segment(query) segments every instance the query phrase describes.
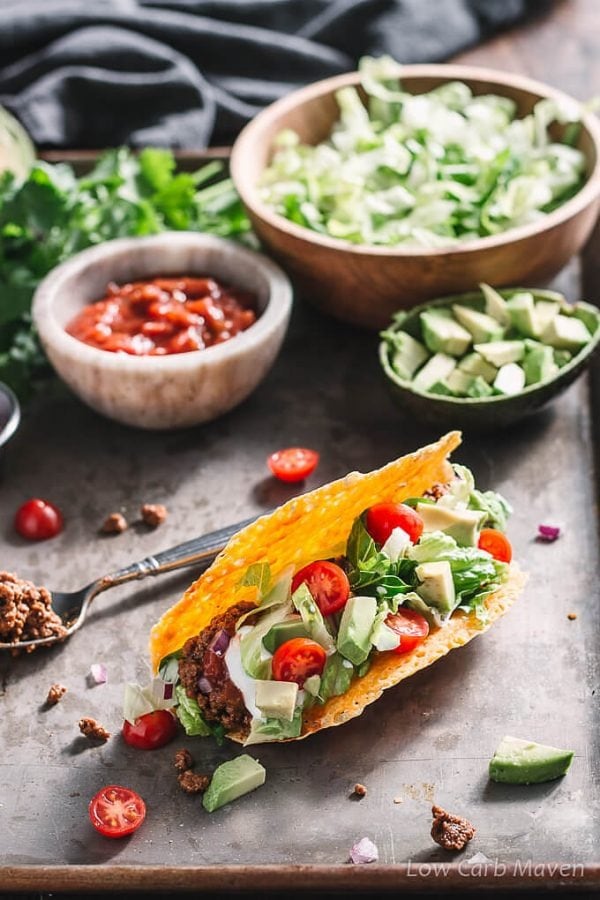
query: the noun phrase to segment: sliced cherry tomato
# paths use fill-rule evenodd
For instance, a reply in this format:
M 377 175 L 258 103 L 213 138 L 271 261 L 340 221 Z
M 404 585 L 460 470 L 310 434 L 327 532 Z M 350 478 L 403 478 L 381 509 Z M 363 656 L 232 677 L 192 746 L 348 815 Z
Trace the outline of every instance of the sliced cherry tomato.
M 308 638 L 298 637 L 289 640 L 280 645 L 275 652 L 272 659 L 272 668 L 273 678 L 278 681 L 295 682 L 302 688 L 306 679 L 314 675 L 320 675 L 323 671 L 327 657 L 326 652 L 320 644 Z
M 367 510 L 366 519 L 366 529 L 375 542 L 379 544 L 384 544 L 390 536 L 395 527 L 401 527 L 408 535 L 413 543 L 419 539 L 423 531 L 424 525 L 422 518 L 415 510 L 404 504 L 389 502 L 385 502 L 374 505 Z
M 274 476 L 280 480 L 289 483 L 302 481 L 314 471 L 319 461 L 319 454 L 312 449 L 292 447 L 278 451 L 268 457 L 267 463 Z
M 56 536 L 63 528 L 64 522 L 62 514 L 58 508 L 47 500 L 32 498 L 21 505 L 15 514 L 14 526 L 17 532 L 25 539 L 33 541 L 45 540 Z
M 396 614 L 389 614 L 385 620 L 388 627 L 397 633 L 400 637 L 400 645 L 393 651 L 399 654 L 405 653 L 410 651 L 423 642 L 429 633 L 429 625 L 426 619 L 420 613 L 408 608 L 400 608 Z
M 130 788 L 114 785 L 110 785 L 101 789 L 91 800 L 89 804 L 89 816 L 92 824 L 102 835 L 112 838 L 118 838 L 126 836 L 137 830 L 144 820 L 146 813 L 146 807 L 142 798 Z
M 350 587 L 346 574 L 340 566 L 328 561 L 316 561 L 304 567 L 296 573 L 292 581 L 292 593 L 302 584 L 306 584 L 321 613 L 325 616 L 333 614 L 344 607 L 349 597 Z
M 481 531 L 478 543 L 479 548 L 489 553 L 497 560 L 503 562 L 510 562 L 512 558 L 512 548 L 508 539 L 502 532 L 495 529 L 485 528 Z
M 142 750 L 153 750 L 164 746 L 174 738 L 177 732 L 177 723 L 173 714 L 167 710 L 155 710 L 136 719 L 134 725 L 125 719 L 122 729 L 123 738 L 127 744 Z

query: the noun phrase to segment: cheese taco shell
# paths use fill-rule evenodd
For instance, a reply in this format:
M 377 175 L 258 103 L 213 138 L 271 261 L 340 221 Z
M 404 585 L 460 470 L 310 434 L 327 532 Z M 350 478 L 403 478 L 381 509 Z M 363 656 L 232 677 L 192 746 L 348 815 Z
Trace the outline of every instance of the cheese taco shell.
M 420 496 L 434 484 L 447 482 L 453 474 L 447 458 L 461 441 L 460 432 L 450 432 L 438 441 L 367 474 L 354 473 L 291 500 L 268 515 L 261 517 L 234 536 L 213 563 L 190 587 L 179 602 L 166 612 L 152 630 L 150 645 L 152 662 L 155 670 L 163 656 L 179 649 L 187 639 L 200 633 L 218 615 L 242 601 L 256 602 L 256 588 L 238 588 L 238 583 L 248 567 L 255 563 L 269 563 L 274 581 L 291 564 L 297 569 L 334 551 L 342 552 L 354 521 L 367 507 L 385 501 L 400 502 L 410 497 Z M 472 613 L 455 612 L 446 626 L 431 632 L 422 644 L 408 654 L 376 653 L 367 675 L 354 680 L 345 694 L 330 698 L 323 706 L 316 705 L 305 712 L 301 738 L 326 727 L 338 725 L 358 715 L 387 689 L 484 631 L 512 605 L 524 584 L 524 575 L 511 563 L 509 578 L 486 602 L 488 617 L 484 624 Z M 244 736 L 229 733 L 229 737 L 242 741 Z

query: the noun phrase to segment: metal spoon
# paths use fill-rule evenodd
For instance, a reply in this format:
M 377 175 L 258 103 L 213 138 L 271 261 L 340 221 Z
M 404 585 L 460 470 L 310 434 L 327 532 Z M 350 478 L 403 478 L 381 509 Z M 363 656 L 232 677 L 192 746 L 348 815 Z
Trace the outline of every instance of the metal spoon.
M 150 575 L 154 576 L 189 566 L 210 563 L 225 546 L 231 537 L 247 525 L 255 521 L 254 517 L 183 543 L 145 559 L 98 579 L 82 589 L 74 592 L 52 592 L 52 608 L 61 618 L 67 629 L 67 634 L 11 643 L 0 643 L 0 650 L 14 650 L 49 645 L 62 640 L 76 632 L 83 624 L 92 601 L 98 594 L 112 587 L 143 578 Z
M 13 436 L 20 422 L 20 407 L 17 398 L 11 389 L 0 381 L 0 448 Z

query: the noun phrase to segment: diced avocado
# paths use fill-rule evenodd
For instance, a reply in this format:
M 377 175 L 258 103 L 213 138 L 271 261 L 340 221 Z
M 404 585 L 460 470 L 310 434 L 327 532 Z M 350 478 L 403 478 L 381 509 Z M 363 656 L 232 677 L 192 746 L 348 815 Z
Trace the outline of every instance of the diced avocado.
M 526 385 L 528 385 L 547 380 L 554 376 L 558 371 L 558 367 L 554 359 L 554 351 L 550 346 L 541 344 L 527 352 L 523 364 Z
M 308 631 L 302 619 L 298 616 L 293 619 L 285 620 L 272 626 L 264 637 L 262 642 L 264 646 L 269 652 L 274 653 L 277 648 L 288 640 L 298 637 L 309 637 Z
M 518 394 L 525 386 L 525 372 L 523 368 L 515 363 L 508 363 L 500 368 L 493 385 L 494 389 L 499 392 L 506 395 L 511 395 Z
M 416 371 L 429 358 L 429 353 L 423 345 L 406 332 L 394 332 L 394 343 L 390 354 L 391 366 L 402 379 L 410 380 Z
M 468 374 L 456 368 L 449 377 L 447 381 L 448 386 L 453 393 L 459 395 L 465 395 L 474 379 L 474 376 Z
M 466 395 L 471 398 L 475 398 L 488 397 L 494 393 L 493 388 L 481 376 L 477 376 L 472 383 Z
M 263 766 L 246 753 L 234 759 L 226 762 L 217 767 L 213 774 L 210 784 L 203 796 L 203 805 L 207 812 L 212 812 L 264 784 L 266 776 L 266 772 Z
M 486 313 L 496 319 L 502 326 L 507 327 L 511 325 L 511 319 L 506 301 L 493 287 L 482 282 L 479 286 L 485 298 Z
M 456 356 L 462 356 L 466 351 L 471 343 L 471 334 L 454 319 L 449 310 L 447 316 L 429 310 L 420 314 L 420 320 L 424 342 L 429 350 L 433 353 L 441 353 Z
M 428 393 L 433 394 L 444 396 L 454 396 L 453 392 L 448 386 L 445 382 L 438 381 L 428 389 Z
M 375 598 L 371 597 L 351 596 L 345 605 L 340 622 L 337 640 L 337 649 L 341 655 L 356 665 L 363 663 L 367 658 L 371 649 L 370 636 L 377 612 L 377 603 Z
M 564 750 L 534 742 L 507 736 L 502 739 L 489 765 L 489 777 L 496 782 L 512 784 L 529 784 L 549 781 L 565 775 L 575 754 L 571 751 Z
M 417 594 L 429 605 L 433 606 L 442 611 L 449 612 L 455 608 L 456 602 L 455 591 L 450 563 L 446 560 L 424 563 L 416 567 L 415 574 L 420 583 L 416 589 Z
M 521 334 L 527 337 L 536 337 L 537 333 L 534 298 L 530 292 L 520 292 L 511 296 L 507 301 L 507 305 L 512 324 Z
M 554 359 L 557 365 L 561 368 L 567 364 L 573 357 L 571 352 L 567 350 L 554 349 Z
M 436 382 L 440 382 L 444 383 L 456 366 L 456 360 L 449 356 L 442 353 L 435 353 L 417 374 L 412 383 L 414 388 L 421 391 L 428 391 Z
M 463 358 L 458 364 L 459 369 L 475 377 L 482 377 L 486 382 L 491 383 L 494 379 L 498 369 L 493 365 L 485 360 L 478 352 L 472 352 Z
M 503 326 L 493 317 L 466 306 L 455 304 L 452 308 L 455 316 L 458 320 L 471 334 L 474 342 L 487 342 L 499 340 L 504 336 L 505 330 Z
M 525 352 L 525 348 L 523 342 L 519 340 L 512 340 L 510 341 L 504 341 L 492 342 L 485 344 L 476 344 L 474 348 L 487 362 L 498 368 L 512 362 L 518 362 L 523 359 Z
M 594 335 L 600 322 L 600 311 L 596 309 L 591 308 L 589 304 L 579 303 L 572 307 L 572 316 L 582 321 L 592 336 Z
M 543 342 L 549 344 L 555 348 L 576 351 L 590 341 L 592 336 L 582 321 L 578 318 L 561 315 L 557 315 L 550 322 L 541 336 Z
M 434 504 L 417 503 L 416 509 L 424 522 L 424 532 L 442 531 L 453 537 L 460 546 L 477 546 L 479 531 L 482 521 L 486 517 L 486 512 L 471 510 L 458 510 Z
M 546 300 L 540 300 L 535 303 L 534 311 L 536 330 L 536 334 L 541 335 L 552 319 L 559 314 L 561 307 L 560 303 Z
M 289 682 L 269 680 L 257 680 L 255 684 L 255 704 L 265 717 L 271 717 L 288 721 L 293 720 L 298 692 L 298 685 L 294 682 Z

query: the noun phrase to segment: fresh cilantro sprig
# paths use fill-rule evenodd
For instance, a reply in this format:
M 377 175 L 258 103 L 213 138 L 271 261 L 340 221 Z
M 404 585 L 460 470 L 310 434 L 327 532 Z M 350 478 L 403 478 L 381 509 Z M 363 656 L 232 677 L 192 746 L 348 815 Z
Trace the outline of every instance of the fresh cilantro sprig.
M 62 164 L 52 165 L 37 161 L 23 182 L 8 171 L 0 175 L 0 379 L 11 385 L 21 397 L 26 397 L 36 379 L 50 371 L 32 326 L 30 312 L 33 294 L 40 281 L 51 269 L 86 247 L 120 237 L 149 235 L 172 229 L 199 231 L 237 239 L 250 239 L 250 225 L 231 179 L 222 177 L 223 163 L 214 161 L 191 173 L 176 171 L 176 162 L 171 151 L 148 147 L 137 156 L 124 147 L 106 152 L 89 174 L 78 178 L 70 166 Z

